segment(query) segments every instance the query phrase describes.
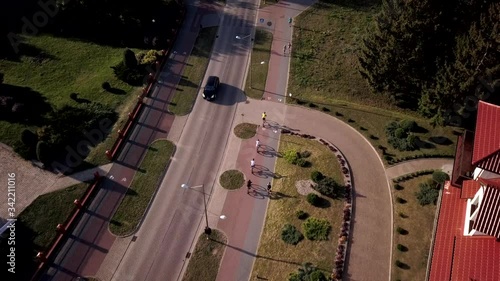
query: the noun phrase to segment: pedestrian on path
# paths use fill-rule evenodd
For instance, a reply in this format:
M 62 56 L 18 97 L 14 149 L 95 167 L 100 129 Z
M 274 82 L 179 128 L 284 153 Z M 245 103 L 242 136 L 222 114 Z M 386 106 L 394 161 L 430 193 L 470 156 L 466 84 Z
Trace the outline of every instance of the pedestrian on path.
M 260 141 L 258 138 L 256 141 L 256 147 L 257 151 L 260 145 Z
M 271 194 L 272 193 L 271 188 L 271 184 L 270 181 L 267 185 L 268 194 Z
M 252 181 L 249 179 L 247 182 L 247 190 L 251 190 L 250 189 L 252 185 Z
M 285 56 L 286 53 L 287 47 L 286 43 L 283 48 L 283 53 Z
M 288 50 L 291 55 L 291 45 L 292 47 L 291 42 L 289 42 L 288 45 Z
M 265 124 L 267 115 L 266 112 L 263 112 L 262 115 L 262 122 L 263 120 L 262 126 L 266 125 Z
M 253 174 L 253 170 L 255 166 L 255 161 L 253 158 L 250 162 L 251 166 L 251 170 Z

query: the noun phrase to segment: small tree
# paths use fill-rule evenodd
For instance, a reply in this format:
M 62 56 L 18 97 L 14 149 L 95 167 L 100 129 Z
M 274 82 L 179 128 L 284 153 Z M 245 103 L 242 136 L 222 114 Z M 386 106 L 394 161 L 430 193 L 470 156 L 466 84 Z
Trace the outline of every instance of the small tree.
M 288 224 L 286 224 L 283 228 L 281 233 L 281 237 L 284 242 L 289 244 L 294 245 L 298 244 L 303 238 L 303 235 L 299 232 L 295 226 Z
M 317 194 L 313 193 L 309 193 L 306 198 L 307 202 L 314 206 L 318 206 L 321 200 L 319 196 Z
M 138 65 L 137 59 L 135 53 L 131 50 L 127 48 L 124 52 L 124 63 L 127 68 L 132 69 L 136 68 Z
M 433 180 L 438 183 L 441 184 L 443 184 L 447 179 L 448 181 L 449 177 L 447 173 L 440 171 L 434 171 L 432 175 Z
M 414 132 L 418 127 L 417 122 L 413 120 L 406 119 L 401 121 L 400 122 L 399 126 L 406 132 Z
M 439 195 L 439 190 L 433 187 L 431 184 L 427 183 L 422 183 L 418 186 L 420 187 L 420 191 L 415 193 L 417 199 L 422 206 L 433 203 L 435 204 Z
M 103 82 L 101 86 L 103 89 L 107 91 L 111 89 L 111 86 L 109 82 Z
M 328 236 L 331 229 L 331 225 L 330 224 L 327 220 L 314 218 L 315 217 L 309 217 L 303 224 L 303 229 L 305 237 L 310 240 L 328 240 Z

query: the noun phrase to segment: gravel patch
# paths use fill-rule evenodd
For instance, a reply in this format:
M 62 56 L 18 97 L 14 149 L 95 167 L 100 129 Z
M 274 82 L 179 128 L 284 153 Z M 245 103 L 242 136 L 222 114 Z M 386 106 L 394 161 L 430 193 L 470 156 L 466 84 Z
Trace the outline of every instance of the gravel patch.
M 295 185 L 297 190 L 299 194 L 304 195 L 306 195 L 310 193 L 314 193 L 318 195 L 320 195 L 320 193 L 313 189 L 312 186 L 316 185 L 313 181 L 309 179 L 310 180 L 301 180 L 296 182 Z

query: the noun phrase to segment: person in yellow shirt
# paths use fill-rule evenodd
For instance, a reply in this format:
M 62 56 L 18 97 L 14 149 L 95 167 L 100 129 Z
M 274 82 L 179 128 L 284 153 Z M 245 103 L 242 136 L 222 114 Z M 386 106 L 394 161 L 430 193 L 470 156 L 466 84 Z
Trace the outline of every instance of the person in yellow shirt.
M 263 112 L 262 115 L 262 122 L 263 120 L 262 126 L 266 125 L 265 124 L 266 118 L 267 117 L 266 112 Z

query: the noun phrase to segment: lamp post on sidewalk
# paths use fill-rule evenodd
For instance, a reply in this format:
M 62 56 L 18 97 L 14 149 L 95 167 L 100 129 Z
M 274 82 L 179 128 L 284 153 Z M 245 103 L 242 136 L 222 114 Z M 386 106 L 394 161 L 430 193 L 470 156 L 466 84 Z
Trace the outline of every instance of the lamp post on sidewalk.
M 203 184 L 201 185 L 191 187 L 186 184 L 182 184 L 180 188 L 187 189 L 199 187 L 202 187 L 203 198 L 205 215 L 206 225 L 204 231 L 204 232 L 206 235 L 210 235 L 212 230 L 211 229 L 208 224 L 208 218 L 207 207 L 206 196 L 204 186 Z
M 250 70 L 249 68 L 250 76 L 249 74 L 250 78 L 250 89 L 252 89 L 252 67 L 253 65 L 257 65 L 257 63 L 252 64 L 250 66 Z M 262 65 L 266 63 L 265 61 L 262 61 L 258 64 Z

